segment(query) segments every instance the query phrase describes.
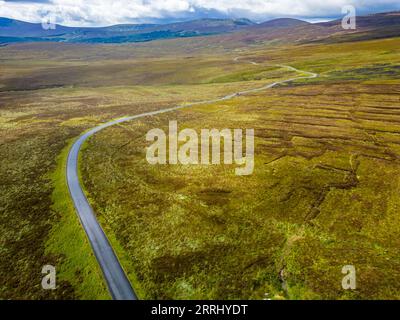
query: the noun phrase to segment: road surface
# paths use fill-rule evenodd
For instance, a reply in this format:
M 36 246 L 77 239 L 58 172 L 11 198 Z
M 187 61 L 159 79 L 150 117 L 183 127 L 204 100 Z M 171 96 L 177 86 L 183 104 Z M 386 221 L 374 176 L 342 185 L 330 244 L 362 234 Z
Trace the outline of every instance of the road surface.
M 316 78 L 318 75 L 314 73 L 302 71 L 290 66 L 278 65 L 278 66 L 306 74 L 306 76 L 298 77 L 272 83 L 262 87 L 230 94 L 221 98 L 193 103 L 164 109 L 160 110 L 122 118 L 105 123 L 94 128 L 80 136 L 77 141 L 73 144 L 69 152 L 67 163 L 66 173 L 68 188 L 76 210 L 82 225 L 86 233 L 95 255 L 100 266 L 112 298 L 116 300 L 136 300 L 137 296 L 134 291 L 110 243 L 96 218 L 95 214 L 84 193 L 78 177 L 78 156 L 83 143 L 90 137 L 96 133 L 104 129 L 120 123 L 130 121 L 136 119 L 165 113 L 197 105 L 218 102 L 228 100 L 240 95 L 261 91 L 281 84 L 300 79 L 307 79 Z M 258 63 L 250 61 L 249 63 L 256 65 Z M 238 61 L 239 57 L 233 60 Z

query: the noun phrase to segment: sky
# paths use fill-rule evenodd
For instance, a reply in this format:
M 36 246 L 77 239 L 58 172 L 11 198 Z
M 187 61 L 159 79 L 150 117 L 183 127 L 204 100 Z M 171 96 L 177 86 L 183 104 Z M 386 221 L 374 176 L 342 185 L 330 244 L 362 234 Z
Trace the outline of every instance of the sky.
M 342 16 L 342 6 L 353 5 L 356 9 L 358 15 L 380 12 L 400 10 L 400 0 L 30 0 L 0 0 L 0 16 L 30 22 L 42 22 L 44 17 L 51 17 L 55 23 L 68 26 L 103 26 L 128 23 L 164 23 L 205 18 L 247 18 L 257 22 L 283 17 L 301 18 L 310 21 L 325 21 Z

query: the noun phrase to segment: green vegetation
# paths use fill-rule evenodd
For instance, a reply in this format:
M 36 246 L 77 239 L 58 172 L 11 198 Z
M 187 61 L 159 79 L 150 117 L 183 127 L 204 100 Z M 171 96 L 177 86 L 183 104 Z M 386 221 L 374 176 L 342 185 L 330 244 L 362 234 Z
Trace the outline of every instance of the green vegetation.
M 2 182 L 0 203 L 1 217 L 1 259 L 0 270 L 2 282 L 0 290 L 0 299 L 47 299 L 102 298 L 107 296 L 100 274 L 85 237 L 68 198 L 63 167 L 66 155 L 67 140 L 77 136 L 85 126 L 91 126 L 94 118 L 89 115 L 80 121 L 73 117 L 86 112 L 71 104 L 70 97 L 66 98 L 54 91 L 16 93 L 2 94 L 0 126 L 2 163 L 0 173 Z M 58 273 L 57 290 L 45 290 L 41 289 L 42 267 L 47 264 L 54 265 Z M 58 104 L 61 108 L 53 108 Z
M 46 254 L 57 254 L 63 257 L 59 265 L 62 267 L 57 270 L 58 280 L 66 281 L 76 288 L 76 295 L 81 299 L 109 299 L 110 297 L 102 278 L 102 274 L 95 257 L 92 253 L 90 245 L 86 238 L 69 194 L 68 187 L 65 180 L 65 174 L 67 158 L 71 143 L 69 143 L 59 156 L 57 168 L 53 175 L 54 191 L 53 190 L 52 200 L 54 204 L 52 208 L 60 218 L 51 231 L 47 241 Z
M 334 50 L 318 46 L 266 53 L 268 57 L 286 55 L 297 60 L 284 62 L 300 69 L 321 72 L 321 79 L 306 80 L 223 102 L 141 120 L 108 129 L 91 138 L 83 155 L 81 164 L 84 182 L 93 205 L 105 225 L 113 230 L 119 243 L 130 257 L 132 274 L 136 274 L 145 293 L 144 298 L 156 299 L 262 299 L 266 294 L 275 299 L 398 299 L 399 285 L 399 220 L 397 216 L 399 184 L 399 155 L 398 139 L 400 115 L 395 108 L 400 83 L 387 70 L 388 63 L 398 63 L 398 49 L 387 55 L 381 68 L 370 65 L 377 58 L 371 54 L 374 50 L 387 51 L 399 44 L 398 40 L 378 43 L 370 42 L 371 49 L 367 55 L 368 43 L 360 43 L 366 55 L 356 55 L 354 51 L 336 54 Z M 180 128 L 256 128 L 256 165 L 254 174 L 247 177 L 234 176 L 233 166 L 150 166 L 145 159 L 145 133 L 152 128 L 166 128 L 170 119 L 178 120 Z M 347 292 L 341 288 L 342 267 L 348 264 L 356 265 L 359 289 Z M 377 68 L 365 79 L 338 79 L 339 71 L 359 73 L 362 68 Z M 318 57 L 323 50 L 324 70 L 310 65 L 309 61 L 319 65 Z M 246 56 L 243 60 L 262 59 L 262 51 Z M 305 52 L 305 58 L 294 56 L 297 51 Z M 241 78 L 226 76 L 234 82 Z
M 273 299 L 399 299 L 400 236 L 399 201 L 400 113 L 398 109 L 400 50 L 400 38 L 329 44 L 275 45 L 234 40 L 222 46 L 216 37 L 201 37 L 122 46 L 55 44 L 19 44 L 1 47 L 0 116 L 0 151 L 2 155 L 0 198 L 0 299 L 109 299 L 101 274 L 68 196 L 64 169 L 69 143 L 87 129 L 110 119 L 197 101 L 202 101 L 257 87 L 282 79 L 293 78 L 296 73 L 276 65 L 290 65 L 301 70 L 320 73 L 319 78 L 288 83 L 272 89 L 240 96 L 228 101 L 196 107 L 135 121 L 107 129 L 89 140 L 81 156 L 81 175 L 89 198 L 128 275 L 141 298 L 181 299 L 202 298 L 239 298 L 264 299 L 266 294 Z M 178 120 L 179 128 L 254 128 L 256 135 L 255 173 L 247 177 L 234 176 L 234 166 L 149 166 L 145 158 L 145 133 L 152 128 L 167 128 L 169 119 Z M 58 289 L 50 292 L 40 289 L 41 267 L 53 263 L 58 271 Z M 358 290 L 345 292 L 341 287 L 341 267 L 346 264 L 356 265 Z
M 173 85 L 168 82 L 186 83 L 190 73 L 171 74 L 177 61 L 167 56 L 159 64 L 159 70 L 154 70 L 154 76 L 149 78 L 149 85 L 125 85 L 109 86 L 110 77 L 101 78 L 103 82 L 88 88 L 87 79 L 92 77 L 85 68 L 77 67 L 74 72 L 73 85 L 69 82 L 71 78 L 53 72 L 57 68 L 67 74 L 69 66 L 84 64 L 89 62 L 75 62 L 76 47 L 61 51 L 59 56 L 54 55 L 58 47 L 47 50 L 32 44 L 28 48 L 2 47 L 2 77 L 0 97 L 1 112 L 0 117 L 0 127 L 2 163 L 0 175 L 2 181 L 0 202 L 1 218 L 1 241 L 0 270 L 2 281 L 0 297 L 10 299 L 35 299 L 108 298 L 104 285 L 84 233 L 69 202 L 62 165 L 68 146 L 67 141 L 100 122 L 114 118 L 189 102 L 210 99 L 243 89 L 262 86 L 265 81 L 238 83 L 207 84 L 211 78 L 215 78 L 219 71 L 218 64 L 229 72 L 246 69 L 244 64 L 233 64 L 231 57 L 219 58 L 205 57 L 203 62 L 197 57 L 197 69 L 193 66 L 192 75 L 209 63 L 209 68 L 198 74 L 197 84 Z M 54 291 L 41 290 L 41 270 L 44 264 L 53 264 L 58 272 L 58 289 Z M 119 250 L 111 230 L 104 226 L 119 256 L 123 260 L 123 249 Z M 94 69 L 102 64 L 114 65 L 113 61 L 96 61 L 89 63 Z M 155 60 L 149 59 L 146 65 L 143 59 L 138 74 L 153 64 Z M 15 86 L 9 87 L 8 78 L 14 79 Z M 87 48 L 87 56 L 91 57 L 93 48 Z M 135 276 L 127 267 L 130 278 L 134 280 Z M 131 63 L 122 59 L 125 66 Z M 139 284 L 134 288 L 140 293 Z M 129 52 L 125 47 L 122 52 Z
M 265 67 L 260 70 L 260 67 L 255 66 L 249 67 L 244 71 L 230 74 L 218 77 L 209 81 L 212 83 L 223 83 L 236 82 L 253 81 L 278 79 L 282 77 L 282 71 L 280 67 L 275 66 Z M 248 70 L 252 68 L 254 70 Z M 276 73 L 272 72 L 276 70 Z

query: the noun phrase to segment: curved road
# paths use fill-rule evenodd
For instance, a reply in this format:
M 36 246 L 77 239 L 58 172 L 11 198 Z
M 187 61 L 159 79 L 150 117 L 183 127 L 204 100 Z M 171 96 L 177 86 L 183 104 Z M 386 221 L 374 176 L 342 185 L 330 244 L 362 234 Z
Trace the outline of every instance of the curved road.
M 79 218 L 88 238 L 102 271 L 112 298 L 116 300 L 136 300 L 137 297 L 110 243 L 96 218 L 95 214 L 86 197 L 80 184 L 78 173 L 78 156 L 83 143 L 90 137 L 96 133 L 108 127 L 124 122 L 140 118 L 169 112 L 197 105 L 223 101 L 230 99 L 237 96 L 249 93 L 261 91 L 275 86 L 279 84 L 286 83 L 295 80 L 316 78 L 318 75 L 314 73 L 302 71 L 290 66 L 277 65 L 291 70 L 307 74 L 306 76 L 293 78 L 286 80 L 275 82 L 262 87 L 230 94 L 221 98 L 193 103 L 169 108 L 114 120 L 98 126 L 80 136 L 70 149 L 67 162 L 66 175 L 69 191 Z M 257 63 L 252 61 L 248 63 L 257 65 Z M 238 61 L 239 57 L 233 60 Z

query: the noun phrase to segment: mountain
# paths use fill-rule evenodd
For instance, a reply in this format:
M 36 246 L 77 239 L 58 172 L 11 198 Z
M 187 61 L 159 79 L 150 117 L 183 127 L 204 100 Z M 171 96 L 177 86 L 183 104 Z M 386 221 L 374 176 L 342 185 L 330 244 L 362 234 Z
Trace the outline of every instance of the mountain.
M 63 26 L 58 26 L 54 31 L 53 29 L 45 30 L 44 29 L 41 23 L 30 23 L 11 19 L 5 18 L 0 18 L 0 36 L 15 37 L 38 37 L 49 36 L 66 33 L 68 32 L 72 32 L 74 28 L 65 27 Z
M 258 28 L 283 28 L 294 27 L 310 25 L 310 23 L 302 20 L 289 18 L 280 18 L 261 23 L 256 26 Z
M 329 43 L 345 42 L 394 37 L 400 37 L 400 12 L 388 12 L 356 17 L 357 25 L 356 30 L 346 30 L 342 28 L 342 19 L 319 23 L 308 23 L 300 20 L 292 19 L 277 19 L 246 28 L 235 33 L 220 35 L 214 42 L 220 42 L 231 43 L 231 47 L 263 43 L 312 43 L 316 42 Z
M 54 41 L 59 42 L 109 43 L 140 42 L 161 39 L 185 37 L 219 34 L 237 31 L 256 24 L 247 19 L 205 19 L 161 25 L 146 24 L 136 25 L 117 25 L 108 27 L 90 28 L 81 28 L 67 27 L 56 25 L 54 29 L 44 29 L 41 24 L 30 23 L 4 18 L 0 18 L 0 42 Z
M 320 39 L 316 41 L 330 42 L 328 43 L 338 42 L 359 41 L 364 40 L 385 38 L 394 37 L 400 37 L 400 12 L 396 12 L 389 12 L 373 14 L 365 16 L 358 16 L 356 20 L 356 30 L 343 30 L 342 25 L 341 27 L 342 22 L 340 19 L 328 22 L 320 23 L 316 25 L 328 30 L 330 30 L 330 36 L 325 39 Z
M 176 23 L 158 26 L 152 29 L 159 31 L 167 29 L 171 31 L 181 31 L 203 33 L 209 34 L 212 33 L 222 33 L 234 31 L 253 25 L 255 25 L 255 23 L 247 19 L 201 19 L 192 21 Z
M 357 16 L 357 27 L 365 29 L 366 28 L 377 28 L 381 27 L 400 26 L 400 12 L 386 12 L 384 13 L 378 13 L 365 16 Z M 337 27 L 341 27 L 341 19 L 330 21 L 328 22 L 320 23 L 317 25 L 332 27 L 336 26 Z
M 164 39 L 206 36 L 215 35 L 206 39 L 209 43 L 223 41 L 235 44 L 242 43 L 246 45 L 264 42 L 302 43 L 321 42 L 338 42 L 373 39 L 400 36 L 400 12 L 387 12 L 357 17 L 357 30 L 344 30 L 341 25 L 341 19 L 327 22 L 313 24 L 297 19 L 283 18 L 271 20 L 258 24 L 246 19 L 205 19 L 167 24 L 160 24 L 116 25 L 107 27 L 91 28 L 80 28 L 66 27 L 57 25 L 55 29 L 44 30 L 41 24 L 34 24 L 0 17 L 0 44 L 19 42 L 51 42 L 90 43 L 118 43 L 141 42 Z

